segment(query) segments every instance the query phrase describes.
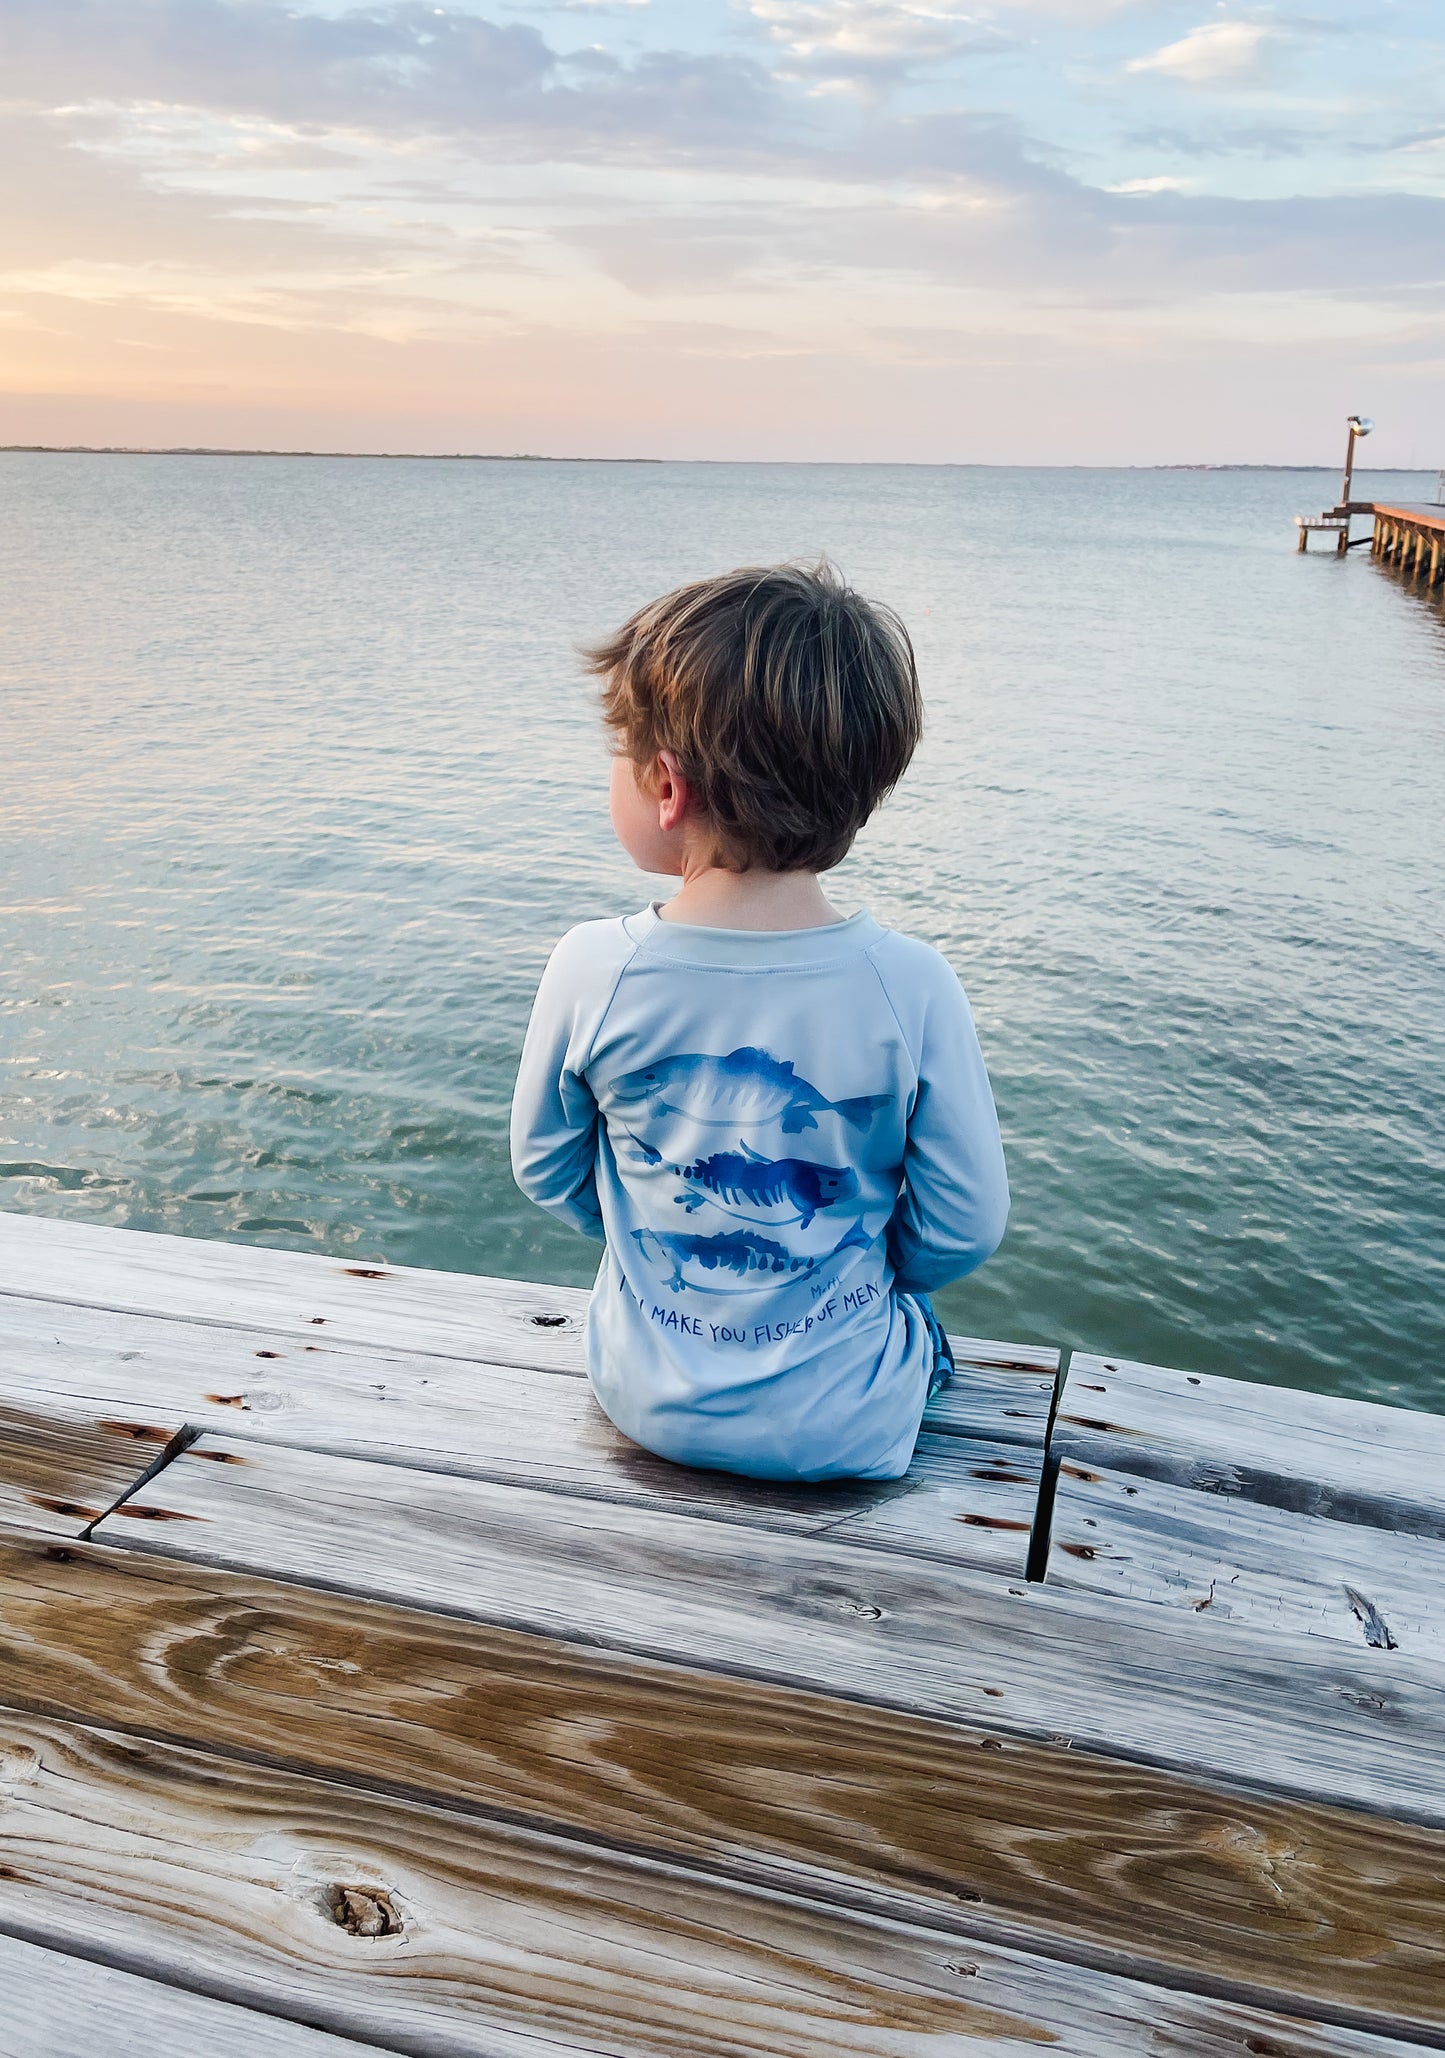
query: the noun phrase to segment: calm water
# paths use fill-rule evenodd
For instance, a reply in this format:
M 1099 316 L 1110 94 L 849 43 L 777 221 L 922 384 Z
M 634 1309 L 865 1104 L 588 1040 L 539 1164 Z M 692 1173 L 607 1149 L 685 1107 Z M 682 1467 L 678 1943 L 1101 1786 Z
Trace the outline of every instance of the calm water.
M 931 718 L 918 766 L 835 880 L 837 898 L 936 941 L 970 988 L 1001 1111 L 1016 1203 L 1007 1244 L 980 1276 L 942 1297 L 953 1326 L 1445 1409 L 1440 1310 L 1445 1276 L 1445 617 L 1368 560 L 1294 555 L 1291 516 L 1333 496 L 1327 477 L 837 468 L 66 458 L 0 456 L 0 838 L 0 1206 L 103 1222 L 584 1284 L 594 1255 L 515 1194 L 504 1144 L 509 1092 L 532 989 L 551 941 L 573 920 L 637 906 L 650 892 L 609 842 L 602 748 L 572 647 L 665 586 L 737 562 L 829 551 L 862 588 L 896 603 L 915 631 Z

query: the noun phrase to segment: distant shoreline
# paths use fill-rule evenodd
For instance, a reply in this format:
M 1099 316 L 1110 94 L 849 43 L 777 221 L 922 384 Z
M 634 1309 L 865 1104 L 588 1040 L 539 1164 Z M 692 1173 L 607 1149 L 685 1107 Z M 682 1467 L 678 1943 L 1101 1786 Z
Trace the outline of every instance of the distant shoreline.
M 187 457 L 260 457 L 437 462 L 618 463 L 660 464 L 667 460 L 643 457 L 619 457 L 597 458 L 574 456 L 555 457 L 533 453 L 342 451 L 185 446 L 64 446 L 12 444 L 0 446 L 0 454 L 133 455 Z
M 367 460 L 393 462 L 591 464 L 659 465 L 676 463 L 720 465 L 770 463 L 802 467 L 839 465 L 861 468 L 1032 470 L 1295 474 L 1334 474 L 1339 466 L 1323 464 L 1178 463 L 1149 465 L 1031 464 L 995 464 L 976 461 L 866 460 L 713 459 L 486 452 L 329 451 L 198 446 L 117 446 L 12 444 L 0 446 L 0 454 L 30 454 Z M 1437 467 L 1389 466 L 1360 468 L 1381 469 L 1395 475 L 1431 475 Z

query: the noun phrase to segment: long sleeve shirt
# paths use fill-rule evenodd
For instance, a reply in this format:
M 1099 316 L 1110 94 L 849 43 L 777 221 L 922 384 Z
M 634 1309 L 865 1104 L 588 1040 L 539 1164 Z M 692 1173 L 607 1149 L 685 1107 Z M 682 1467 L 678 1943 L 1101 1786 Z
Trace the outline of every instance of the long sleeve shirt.
M 585 1351 L 591 1386 L 610 1419 L 636 1443 L 678 1462 L 776 1479 L 900 1476 L 908 1467 L 926 1399 L 933 1345 L 918 1297 L 982 1264 L 1002 1240 L 1009 1193 L 993 1098 L 966 997 L 948 962 L 928 945 L 884 928 L 865 912 L 837 924 L 791 932 L 740 932 L 666 922 L 651 908 L 627 918 L 582 923 L 559 942 L 538 987 L 511 1114 L 513 1171 L 522 1190 L 556 1217 L 607 1245 L 589 1308 Z

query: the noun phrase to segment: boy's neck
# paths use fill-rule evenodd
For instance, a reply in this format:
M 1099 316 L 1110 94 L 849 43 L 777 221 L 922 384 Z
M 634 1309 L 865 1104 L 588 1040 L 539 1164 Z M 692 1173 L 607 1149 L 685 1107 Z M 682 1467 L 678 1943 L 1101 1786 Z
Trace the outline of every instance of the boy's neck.
M 710 865 L 686 875 L 679 891 L 658 910 L 663 920 L 687 925 L 749 931 L 781 931 L 826 926 L 846 919 L 826 898 L 817 875 L 809 872 L 730 871 Z

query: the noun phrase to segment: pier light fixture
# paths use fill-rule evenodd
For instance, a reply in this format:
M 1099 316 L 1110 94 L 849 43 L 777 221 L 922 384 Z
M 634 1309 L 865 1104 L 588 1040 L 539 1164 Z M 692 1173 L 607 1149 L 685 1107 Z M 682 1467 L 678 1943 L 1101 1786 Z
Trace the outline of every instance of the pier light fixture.
M 1370 434 L 1374 425 L 1370 418 L 1351 413 L 1347 418 L 1348 431 L 1347 450 L 1340 499 L 1341 508 L 1346 507 L 1350 499 L 1354 459 L 1357 440 Z

